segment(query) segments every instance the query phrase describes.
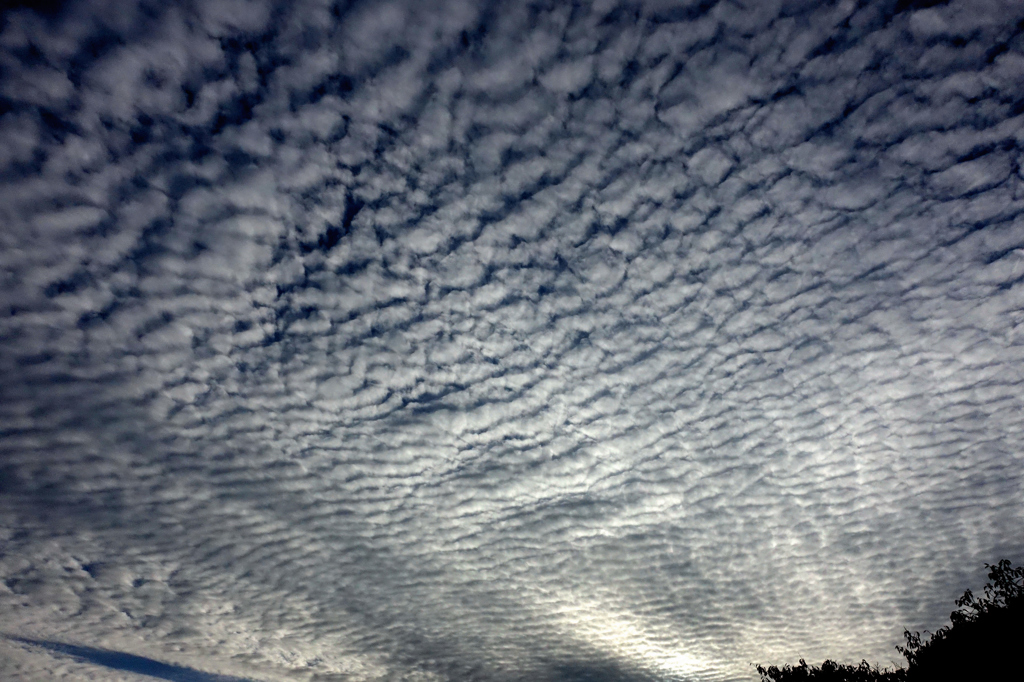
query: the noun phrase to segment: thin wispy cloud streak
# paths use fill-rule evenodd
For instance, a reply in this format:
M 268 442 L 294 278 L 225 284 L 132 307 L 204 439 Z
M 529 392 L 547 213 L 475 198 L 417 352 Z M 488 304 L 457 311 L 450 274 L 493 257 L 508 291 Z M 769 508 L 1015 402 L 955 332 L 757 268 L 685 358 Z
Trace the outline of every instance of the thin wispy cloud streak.
M 1008 1 L 491 3 L 464 1 L 151 2 L 69 2 L 45 16 L 23 8 L 5 12 L 0 29 L 0 610 L 6 630 L 40 647 L 0 640 L 0 678 L 95 680 L 103 650 L 225 679 L 531 682 L 755 679 L 752 663 L 823 659 L 893 661 L 903 628 L 936 630 L 963 589 L 982 583 L 984 561 L 1024 559 L 1024 171 L 1024 4 Z M 39 649 L 60 641 L 64 658 Z
M 173 682 L 251 682 L 253 681 L 231 676 L 209 674 L 186 667 L 166 664 L 149 658 L 99 648 L 75 645 L 58 642 L 35 640 L 21 637 L 7 636 L 9 641 L 28 645 L 71 657 L 113 670 L 125 671 Z

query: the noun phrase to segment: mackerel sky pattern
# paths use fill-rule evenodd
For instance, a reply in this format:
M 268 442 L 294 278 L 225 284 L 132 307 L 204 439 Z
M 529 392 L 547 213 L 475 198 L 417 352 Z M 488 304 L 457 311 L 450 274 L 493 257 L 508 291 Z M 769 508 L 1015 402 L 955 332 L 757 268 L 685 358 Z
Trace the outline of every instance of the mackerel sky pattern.
M 0 675 L 4 680 L 251 680 L 261 682 L 734 682 L 757 679 L 752 664 L 823 660 L 894 662 L 902 631 L 941 627 L 960 591 L 984 583 L 984 562 L 1024 559 L 1024 2 L 992 0 L 537 2 L 230 0 L 175 2 L 94 1 L 5 10 L 0 37 Z

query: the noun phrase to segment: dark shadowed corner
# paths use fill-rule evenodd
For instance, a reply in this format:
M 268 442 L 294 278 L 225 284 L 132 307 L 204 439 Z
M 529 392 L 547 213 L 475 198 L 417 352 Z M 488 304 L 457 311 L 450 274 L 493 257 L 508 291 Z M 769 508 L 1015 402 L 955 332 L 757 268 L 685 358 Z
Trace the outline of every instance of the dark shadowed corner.
M 66 4 L 66 0 L 0 0 L 0 19 L 9 11 L 17 9 L 29 9 L 47 17 L 55 17 L 60 13 Z
M 67 644 L 60 642 L 33 639 L 7 635 L 2 636 L 10 641 L 44 649 L 62 655 L 69 656 L 82 662 L 90 663 L 114 670 L 125 671 L 174 682 L 257 682 L 251 679 L 205 672 L 187 667 L 164 663 L 147 657 L 94 647 Z

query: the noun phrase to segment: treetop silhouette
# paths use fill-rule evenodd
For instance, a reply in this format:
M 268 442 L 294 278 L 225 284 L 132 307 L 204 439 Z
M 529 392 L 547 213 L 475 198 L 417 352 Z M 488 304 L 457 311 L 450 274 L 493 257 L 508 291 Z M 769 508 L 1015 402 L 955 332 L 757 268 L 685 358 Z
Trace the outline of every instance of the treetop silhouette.
M 895 647 L 907 660 L 907 668 L 881 669 L 862 661 L 858 666 L 840 664 L 828 659 L 819 666 L 809 666 L 802 658 L 797 666 L 756 666 L 763 682 L 937 682 L 970 680 L 1008 679 L 1007 674 L 1022 675 L 1018 648 L 1024 641 L 1024 566 L 1015 568 L 1005 558 L 994 565 L 987 564 L 989 581 L 984 588 L 984 597 L 978 598 L 969 590 L 956 600 L 957 610 L 950 614 L 951 624 L 932 633 L 929 639 L 923 641 L 920 632 L 904 631 L 905 645 Z

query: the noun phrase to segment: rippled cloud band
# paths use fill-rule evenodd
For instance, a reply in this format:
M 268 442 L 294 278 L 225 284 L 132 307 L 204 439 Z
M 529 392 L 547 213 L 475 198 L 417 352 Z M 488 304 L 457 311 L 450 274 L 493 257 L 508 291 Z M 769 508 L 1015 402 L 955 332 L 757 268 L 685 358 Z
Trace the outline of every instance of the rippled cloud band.
M 80 652 L 117 651 L 211 679 L 601 682 L 754 680 L 753 663 L 832 659 L 889 663 L 903 628 L 937 629 L 964 587 L 982 584 L 984 561 L 1024 558 L 1024 175 L 1024 3 L 1006 1 L 430 2 L 116 2 L 7 10 L 0 33 L 0 606 L 0 673 L 9 680 L 141 679 L 139 671 L 104 669 Z

